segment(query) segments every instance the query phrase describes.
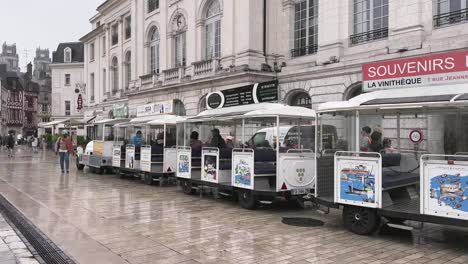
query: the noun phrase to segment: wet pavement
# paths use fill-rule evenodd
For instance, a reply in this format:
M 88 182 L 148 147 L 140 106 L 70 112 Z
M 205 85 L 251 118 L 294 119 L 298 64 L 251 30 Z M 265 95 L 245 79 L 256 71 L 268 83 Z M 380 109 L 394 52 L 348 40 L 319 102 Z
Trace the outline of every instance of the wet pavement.
M 187 196 L 175 187 L 148 186 L 137 180 L 121 179 L 114 175 L 95 175 L 77 171 L 73 165 L 69 175 L 61 175 L 57 159 L 52 153 L 32 155 L 28 149 L 22 149 L 13 160 L 8 160 L 5 152 L 0 153 L 0 192 L 64 251 L 80 263 L 167 263 L 369 263 L 468 263 L 468 229 L 459 229 L 445 226 L 427 225 L 420 231 L 402 231 L 385 228 L 380 234 L 368 237 L 355 235 L 343 229 L 340 211 L 334 210 L 328 215 L 322 215 L 311 209 L 293 209 L 286 204 L 276 204 L 253 211 L 240 208 L 235 201 L 227 199 L 215 199 L 209 196 Z M 304 216 L 322 220 L 325 224 L 319 227 L 298 227 L 286 225 L 281 222 L 283 216 Z
M 0 213 L 0 264 L 36 264 L 40 263 L 36 260 L 18 235 L 10 225 Z

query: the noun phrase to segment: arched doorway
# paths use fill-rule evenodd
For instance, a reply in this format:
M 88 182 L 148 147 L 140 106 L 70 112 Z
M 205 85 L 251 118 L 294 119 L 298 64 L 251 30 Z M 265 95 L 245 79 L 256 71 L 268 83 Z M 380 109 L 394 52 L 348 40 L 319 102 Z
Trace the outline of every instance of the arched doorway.
M 289 101 L 289 105 L 303 107 L 311 109 L 312 107 L 312 103 L 311 96 L 305 91 L 299 91 L 292 94 Z
M 206 96 L 204 96 L 199 102 L 198 108 L 198 112 L 200 113 L 206 110 L 207 110 L 206 101 Z
M 348 87 L 345 91 L 343 96 L 343 100 L 346 101 L 355 97 L 361 94 L 362 94 L 362 83 L 360 82 L 358 83 L 356 83 Z
M 184 105 L 182 101 L 177 99 L 175 100 L 174 101 L 174 114 L 180 116 L 185 116 L 186 114 L 186 110 Z

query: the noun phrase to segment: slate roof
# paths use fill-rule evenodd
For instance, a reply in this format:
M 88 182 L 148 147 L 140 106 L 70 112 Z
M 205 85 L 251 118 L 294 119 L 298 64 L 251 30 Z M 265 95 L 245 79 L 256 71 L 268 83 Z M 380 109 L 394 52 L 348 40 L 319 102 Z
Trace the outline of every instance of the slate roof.
M 80 42 L 70 42 L 66 43 L 61 43 L 58 45 L 57 50 L 53 52 L 52 57 L 53 57 L 52 62 L 53 63 L 64 63 L 64 50 L 69 46 L 72 50 L 72 63 L 74 63 L 78 62 L 83 63 L 84 61 L 84 44 Z

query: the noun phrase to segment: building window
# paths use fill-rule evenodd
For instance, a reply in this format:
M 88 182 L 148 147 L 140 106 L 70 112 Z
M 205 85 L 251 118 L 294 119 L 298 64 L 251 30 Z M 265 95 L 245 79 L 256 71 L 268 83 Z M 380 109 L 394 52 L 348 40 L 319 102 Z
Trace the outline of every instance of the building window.
M 71 102 L 69 101 L 65 101 L 65 114 L 66 116 L 70 116 L 71 114 Z
M 71 84 L 71 75 L 69 74 L 65 74 L 65 84 L 66 86 L 70 86 Z
M 106 69 L 103 69 L 103 74 L 102 78 L 103 84 L 103 91 L 106 92 L 107 92 L 106 82 L 107 74 Z
M 125 39 L 127 39 L 131 38 L 132 31 L 131 30 L 131 16 L 129 16 L 125 18 Z
M 147 4 L 148 8 L 148 13 L 150 13 L 158 9 L 159 9 L 159 0 L 148 0 Z
M 128 89 L 130 85 L 131 79 L 131 53 L 129 50 L 126 54 L 125 59 L 125 76 L 126 80 L 125 85 L 126 83 L 126 89 Z
M 102 38 L 102 52 L 103 56 L 106 55 L 107 49 L 106 41 L 106 37 L 104 35 Z
M 312 103 L 310 95 L 306 92 L 305 91 L 303 92 L 299 92 L 293 95 L 291 99 L 290 104 L 292 106 L 298 106 L 307 108 L 311 109 L 312 107 Z
M 174 40 L 174 61 L 175 67 L 180 67 L 186 65 L 186 33 L 187 27 L 185 18 L 182 14 L 178 13 L 174 18 L 172 25 Z
M 90 45 L 90 49 L 89 53 L 90 51 L 89 57 L 90 55 L 90 61 L 94 61 L 95 59 L 95 45 L 96 44 L 92 43 Z
M 291 50 L 291 57 L 295 57 L 313 54 L 317 52 L 318 36 L 318 0 L 304 0 L 295 4 L 294 31 L 294 49 Z
M 94 100 L 95 94 L 95 77 L 94 73 L 91 73 L 90 76 L 90 99 L 93 103 Z
M 112 61 L 112 67 L 111 65 L 112 75 L 112 91 L 114 95 L 119 89 L 119 73 L 118 60 L 115 56 Z
M 150 69 L 150 73 L 154 73 L 158 74 L 160 71 L 159 58 L 160 36 L 157 27 L 152 27 L 149 34 L 148 40 L 149 52 L 148 52 Z
M 389 9 L 388 0 L 354 0 L 353 5 L 353 30 L 354 34 L 350 37 L 351 44 L 356 44 L 369 41 L 388 37 L 388 15 Z
M 468 22 L 468 0 L 437 0 L 437 15 L 434 16 L 434 26 L 439 27 L 445 25 L 454 24 L 462 22 Z
M 207 60 L 215 58 L 220 58 L 221 54 L 221 12 L 220 5 L 218 0 L 213 0 L 208 7 L 206 12 L 205 21 L 205 59 Z
M 64 63 L 71 63 L 72 59 L 72 52 L 71 48 L 68 47 L 64 49 Z
M 118 24 L 114 24 L 111 29 L 112 45 L 113 46 L 118 44 L 119 39 L 118 28 Z

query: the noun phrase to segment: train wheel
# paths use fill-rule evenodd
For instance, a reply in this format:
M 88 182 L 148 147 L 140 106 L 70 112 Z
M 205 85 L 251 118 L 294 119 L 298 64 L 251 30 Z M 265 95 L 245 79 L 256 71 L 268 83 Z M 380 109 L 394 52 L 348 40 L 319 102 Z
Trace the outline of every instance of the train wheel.
M 376 231 L 380 224 L 380 218 L 377 214 L 376 210 L 374 209 L 362 207 L 352 206 L 344 206 L 343 213 L 343 220 L 345 228 L 350 231 L 356 234 L 361 235 L 368 235 Z
M 247 209 L 251 210 L 255 209 L 257 204 L 257 200 L 255 196 L 251 190 L 247 190 L 243 189 L 238 191 L 238 200 L 241 207 Z
M 195 193 L 195 190 L 191 187 L 193 187 L 191 182 L 190 182 L 186 180 L 181 182 L 183 192 L 186 194 L 190 195 Z
M 145 173 L 144 175 L 143 173 L 143 179 L 145 184 L 149 185 L 153 185 L 153 180 L 151 176 L 149 174 Z

